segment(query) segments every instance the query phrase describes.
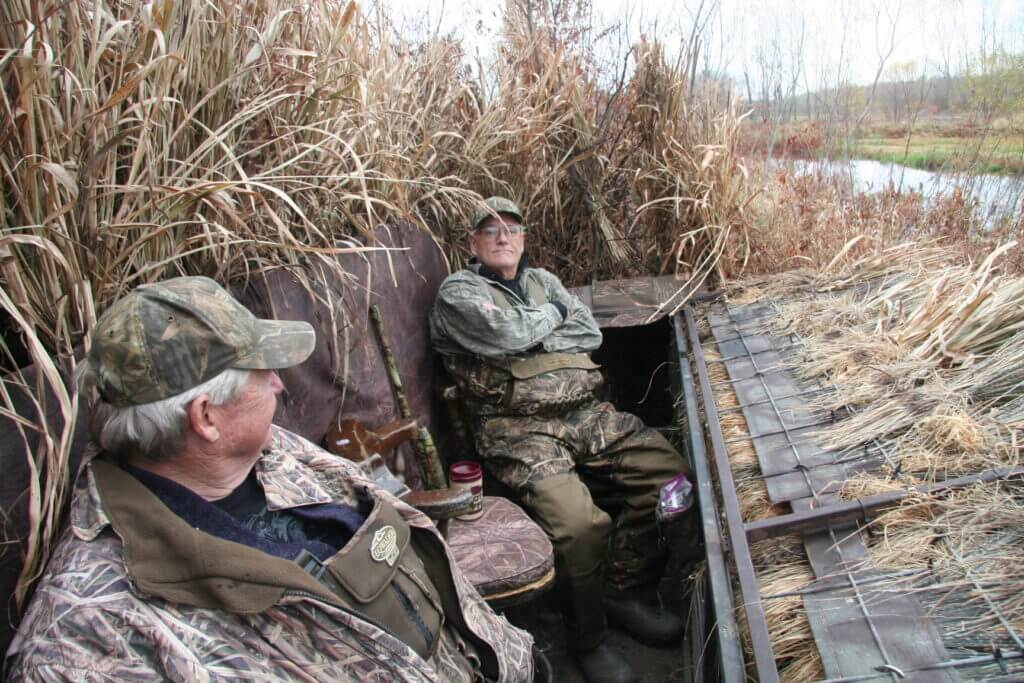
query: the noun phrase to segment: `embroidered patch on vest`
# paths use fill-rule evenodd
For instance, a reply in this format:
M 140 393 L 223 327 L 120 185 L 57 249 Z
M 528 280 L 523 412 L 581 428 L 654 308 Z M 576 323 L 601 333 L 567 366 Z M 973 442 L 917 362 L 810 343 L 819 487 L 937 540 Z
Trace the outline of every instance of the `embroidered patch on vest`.
M 399 552 L 397 544 L 397 533 L 394 527 L 388 525 L 382 527 L 375 532 L 371 544 L 370 553 L 373 560 L 379 562 L 386 562 L 388 566 L 393 567 L 399 556 Z

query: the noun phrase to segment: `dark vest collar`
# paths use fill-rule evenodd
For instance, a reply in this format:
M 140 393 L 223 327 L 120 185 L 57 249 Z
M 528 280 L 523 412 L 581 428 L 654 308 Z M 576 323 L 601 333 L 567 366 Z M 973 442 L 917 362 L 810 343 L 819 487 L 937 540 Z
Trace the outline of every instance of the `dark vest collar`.
M 281 558 L 294 559 L 304 548 L 324 562 L 339 549 L 320 541 L 296 542 L 276 542 L 265 539 L 242 524 L 228 513 L 178 483 L 143 469 L 123 464 L 123 469 L 144 485 L 172 511 L 194 528 L 222 539 L 244 545 Z M 280 514 L 291 514 L 300 519 L 338 525 L 338 542 L 347 541 L 363 522 L 365 516 L 351 506 L 334 503 L 298 507 Z

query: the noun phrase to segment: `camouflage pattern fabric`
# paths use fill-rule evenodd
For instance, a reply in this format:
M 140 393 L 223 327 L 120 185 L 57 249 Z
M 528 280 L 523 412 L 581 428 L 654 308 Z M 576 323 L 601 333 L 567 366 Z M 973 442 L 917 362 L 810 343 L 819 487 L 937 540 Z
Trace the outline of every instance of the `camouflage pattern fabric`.
M 464 397 L 469 416 L 508 414 L 555 414 L 590 400 L 592 393 L 601 383 L 601 375 L 590 367 L 564 368 L 526 379 L 513 381 L 510 361 L 542 351 L 550 353 L 585 353 L 600 347 L 602 335 L 588 308 L 577 298 L 568 293 L 557 278 L 546 270 L 526 268 L 519 277 L 538 283 L 547 300 L 523 302 L 511 291 L 503 289 L 497 298 L 494 291 L 500 284 L 479 274 L 479 264 L 448 277 L 440 288 L 430 319 L 432 342 Z M 549 301 L 559 301 L 567 308 L 566 320 Z M 523 287 L 528 294 L 538 287 Z
M 523 302 L 509 309 L 502 309 L 495 301 L 489 287 L 500 284 L 479 275 L 479 264 L 471 264 L 468 268 L 452 274 L 441 285 L 430 317 L 431 337 L 435 350 L 443 355 L 466 354 L 487 358 L 500 358 L 529 352 L 539 344 L 542 351 L 576 353 L 593 351 L 601 345 L 602 335 L 589 309 L 566 290 L 556 276 L 543 269 L 526 268 L 521 277 L 534 277 L 542 285 L 548 300 Z M 551 301 L 558 301 L 566 307 L 568 313 L 565 321 Z M 505 290 L 506 297 L 519 300 L 510 290 Z
M 106 402 L 119 406 L 150 403 L 181 393 L 211 379 L 229 367 L 248 369 L 280 369 L 299 364 L 309 356 L 315 346 L 315 333 L 307 322 L 258 319 L 212 279 L 202 277 L 179 277 L 159 283 L 140 286 L 116 302 L 103 314 L 95 329 L 84 372 L 86 384 L 95 385 Z
M 129 575 L 128 564 L 146 572 L 146 563 L 174 562 L 173 558 L 127 556 L 126 548 L 144 545 L 114 533 L 91 463 L 79 478 L 72 506 L 71 527 L 50 561 L 8 654 L 5 668 L 10 680 L 68 681 L 147 681 L 161 679 L 180 681 L 279 680 L 330 681 L 469 681 L 465 658 L 472 655 L 455 629 L 444 628 L 437 652 L 426 662 L 414 650 L 360 615 L 311 591 L 284 591 L 269 608 L 226 611 L 162 598 L 150 583 L 143 593 L 140 575 Z M 529 681 L 532 676 L 532 637 L 493 613 L 462 574 L 428 518 L 364 480 L 352 464 L 330 455 L 298 436 L 275 427 L 273 444 L 256 465 L 269 507 L 278 509 L 331 501 L 354 504 L 356 486 L 365 487 L 392 504 L 411 527 L 427 531 L 444 550 L 458 602 L 457 616 L 496 655 L 500 681 Z M 209 600 L 211 594 L 235 588 L 249 578 L 205 576 L 197 583 L 213 593 L 197 593 L 194 602 Z M 266 587 L 255 586 L 254 594 L 267 595 Z M 181 584 L 168 584 L 165 591 L 181 590 Z
M 476 432 L 477 445 L 489 473 L 506 485 L 520 492 L 524 503 L 530 510 L 545 505 L 557 552 L 560 537 L 575 538 L 582 532 L 563 533 L 566 515 L 597 514 L 596 527 L 602 528 L 589 543 L 598 553 L 585 552 L 579 559 L 567 558 L 567 572 L 583 575 L 594 571 L 606 547 L 610 549 L 605 564 L 606 582 L 619 591 L 658 579 L 663 565 L 663 553 L 659 546 L 655 512 L 661 484 L 687 468 L 682 458 L 665 438 L 634 415 L 616 410 L 610 403 L 593 401 L 554 418 L 543 416 L 502 416 L 485 418 Z M 540 482 L 575 474 L 555 493 L 549 493 Z M 618 509 L 614 523 L 600 509 Z M 557 496 L 557 501 L 540 501 L 539 496 Z
M 492 216 L 497 213 L 505 213 L 515 216 L 521 224 L 524 221 L 522 213 L 517 205 L 509 199 L 497 196 L 492 196 L 484 201 L 484 206 L 474 212 L 470 226 L 470 230 L 476 230 L 487 218 Z
M 445 366 L 465 398 L 467 417 L 473 419 L 499 415 L 527 415 L 556 416 L 567 410 L 593 400 L 593 393 L 603 382 L 600 372 L 594 369 L 564 368 L 541 373 L 525 379 L 515 379 L 508 366 L 465 356 L 444 356 Z
M 601 332 L 586 305 L 568 293 L 554 275 L 539 269 L 522 269 L 519 278 L 535 278 L 542 285 L 545 301 L 537 301 L 536 287 L 519 285 L 530 300 L 525 301 L 498 282 L 481 275 L 479 266 L 450 275 L 441 286 L 431 317 L 431 339 L 461 391 L 481 458 L 489 473 L 517 492 L 526 508 L 552 540 L 568 618 L 570 644 L 581 651 L 596 646 L 604 636 L 605 620 L 601 599 L 607 585 L 620 591 L 658 578 L 664 561 L 654 514 L 661 484 L 686 468 L 684 461 L 666 439 L 633 415 L 617 411 L 611 404 L 598 402 L 592 393 L 601 383 L 600 373 L 582 365 L 533 374 L 516 374 L 517 363 L 562 353 L 585 354 L 601 345 Z M 565 304 L 568 313 L 564 321 L 550 301 Z M 614 522 L 602 508 L 618 509 Z
M 504 498 L 484 496 L 482 516 L 475 520 L 451 519 L 446 539 L 454 555 L 458 558 L 460 568 L 484 597 L 520 589 L 544 578 L 553 568 L 553 549 L 549 539 L 526 514 L 522 509 Z M 511 573 L 508 568 L 516 568 L 516 573 Z

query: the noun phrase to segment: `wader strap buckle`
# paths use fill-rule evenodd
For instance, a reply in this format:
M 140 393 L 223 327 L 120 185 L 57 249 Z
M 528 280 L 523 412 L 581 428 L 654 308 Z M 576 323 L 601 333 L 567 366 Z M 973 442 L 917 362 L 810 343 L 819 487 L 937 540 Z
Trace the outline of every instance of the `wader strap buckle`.
M 304 548 L 296 557 L 294 561 L 305 571 L 319 581 L 321 581 L 326 569 L 322 562 L 314 555 Z

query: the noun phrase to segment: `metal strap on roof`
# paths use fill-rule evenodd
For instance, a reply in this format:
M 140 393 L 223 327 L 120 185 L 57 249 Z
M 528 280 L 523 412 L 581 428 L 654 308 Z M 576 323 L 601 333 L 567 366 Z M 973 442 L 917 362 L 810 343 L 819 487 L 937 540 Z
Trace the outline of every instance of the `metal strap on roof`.
M 839 453 L 819 447 L 812 436 L 837 417 L 833 414 L 824 419 L 820 411 L 810 407 L 803 395 L 820 390 L 798 380 L 789 369 L 793 364 L 784 357 L 800 345 L 795 335 L 772 334 L 764 323 L 776 314 L 772 306 L 762 304 L 732 308 L 717 303 L 706 317 L 747 424 L 771 502 L 790 502 L 796 514 L 813 508 L 824 509 L 841 501 L 828 491 L 858 471 L 873 469 L 888 456 L 882 443 L 855 453 Z M 802 596 L 826 674 L 831 678 L 869 676 L 896 681 L 958 681 L 955 671 L 932 666 L 950 659 L 936 628 L 912 595 L 879 590 L 872 585 L 879 572 L 872 567 L 856 525 L 835 525 L 804 534 L 804 545 L 818 582 Z M 736 554 L 747 552 L 746 543 L 733 547 Z M 731 477 L 720 477 L 722 487 L 732 486 Z M 735 558 L 739 567 L 750 564 L 750 558 Z M 708 410 L 708 420 L 717 419 L 717 411 Z M 726 501 L 736 494 L 722 491 Z
M 679 359 L 680 381 L 690 438 L 689 447 L 702 523 L 702 533 L 705 545 L 712 602 L 717 623 L 716 633 L 718 642 L 719 670 L 724 681 L 740 681 L 746 678 L 739 629 L 736 622 L 728 568 L 725 557 L 726 545 L 719 523 L 716 497 L 698 409 L 696 390 L 689 362 L 690 348 L 683 316 L 675 315 L 673 321 Z

